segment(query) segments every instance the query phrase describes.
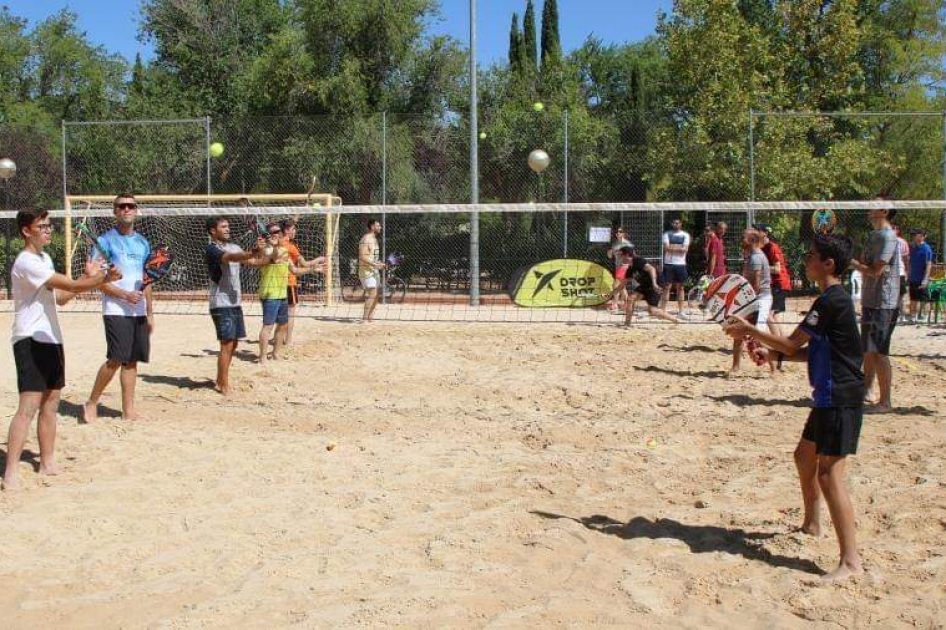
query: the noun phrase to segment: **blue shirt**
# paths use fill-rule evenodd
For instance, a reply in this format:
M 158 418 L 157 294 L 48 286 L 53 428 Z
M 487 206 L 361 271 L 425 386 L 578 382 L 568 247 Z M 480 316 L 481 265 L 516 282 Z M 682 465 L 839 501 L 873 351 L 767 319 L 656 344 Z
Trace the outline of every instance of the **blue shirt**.
M 812 306 L 799 328 L 809 337 L 808 348 L 808 365 L 809 381 L 813 391 L 813 406 L 817 408 L 862 407 L 865 387 L 862 366 L 863 356 L 856 316 L 851 298 L 841 285 L 833 285 L 822 293 Z
M 140 290 L 144 274 L 144 266 L 151 252 L 151 247 L 147 239 L 137 232 L 124 236 L 117 229 L 113 228 L 98 238 L 98 246 L 121 272 L 122 278 L 112 283 L 113 286 L 125 291 L 133 291 Z M 136 305 L 126 301 L 103 294 L 103 315 L 144 316 L 148 313 L 146 301 L 143 297 Z
M 931 262 L 934 256 L 933 251 L 929 244 L 925 242 L 918 246 L 915 245 L 911 247 L 910 262 L 910 282 L 919 285 L 925 278 L 927 264 Z

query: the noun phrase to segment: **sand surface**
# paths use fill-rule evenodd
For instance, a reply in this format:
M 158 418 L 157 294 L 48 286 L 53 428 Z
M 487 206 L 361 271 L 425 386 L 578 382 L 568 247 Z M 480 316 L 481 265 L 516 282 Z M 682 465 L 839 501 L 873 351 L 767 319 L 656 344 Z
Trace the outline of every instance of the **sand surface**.
M 843 585 L 818 585 L 817 576 L 837 563 L 837 545 L 825 515 L 826 537 L 815 539 L 795 533 L 801 506 L 791 455 L 804 423 L 809 389 L 800 363 L 773 380 L 754 368 L 742 379 L 725 379 L 727 341 L 717 327 L 485 324 L 380 322 L 370 326 L 302 319 L 290 359 L 264 368 L 252 361 L 256 348 L 244 345 L 232 369 L 236 392 L 226 400 L 207 387 L 214 373 L 216 341 L 207 315 L 159 316 L 152 363 L 142 368 L 138 396 L 146 420 L 130 424 L 110 416 L 93 426 L 75 419 L 105 350 L 100 316 L 88 313 L 64 314 L 68 373 L 57 450 L 62 476 L 44 479 L 32 470 L 38 448 L 32 434 L 22 466 L 24 491 L 0 494 L 0 609 L 5 627 L 306 627 L 371 625 L 491 627 L 618 624 L 640 627 L 879 627 L 944 628 L 946 617 L 946 341 L 942 328 L 905 328 L 895 336 L 895 414 L 868 417 L 849 473 L 867 574 Z M 17 401 L 12 353 L 0 352 L 0 406 L 8 422 Z M 106 417 L 118 413 L 117 381 L 103 399 Z M 2 313 L 0 330 L 10 330 L 11 316 Z

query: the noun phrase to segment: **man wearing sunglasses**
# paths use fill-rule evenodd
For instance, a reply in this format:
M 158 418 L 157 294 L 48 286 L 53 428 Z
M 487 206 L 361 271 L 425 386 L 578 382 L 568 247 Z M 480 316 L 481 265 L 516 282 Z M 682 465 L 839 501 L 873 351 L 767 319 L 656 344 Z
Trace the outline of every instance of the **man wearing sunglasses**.
M 5 471 L 3 477 L 3 490 L 17 490 L 20 486 L 18 471 L 20 458 L 33 417 L 39 414 L 37 429 L 40 452 L 40 474 L 55 475 L 57 471 L 54 459 L 57 413 L 61 389 L 65 383 L 63 337 L 60 329 L 56 307 L 65 304 L 78 293 L 91 290 L 120 277 L 114 266 L 106 271 L 100 258 L 87 260 L 83 276 L 75 280 L 55 272 L 53 261 L 43 248 L 51 243 L 52 227 L 47 211 L 18 211 L 16 219 L 18 230 L 24 241 L 24 248 L 17 256 L 11 270 L 14 315 L 12 339 L 19 397 L 17 412 L 10 423 Z
M 154 328 L 151 287 L 141 289 L 144 273 L 144 266 L 151 252 L 151 246 L 148 240 L 135 230 L 138 208 L 134 195 L 123 193 L 114 198 L 113 207 L 116 226 L 98 238 L 98 247 L 121 273 L 121 280 L 101 286 L 105 334 L 107 346 L 106 361 L 99 369 L 90 395 L 84 406 L 84 417 L 87 423 L 97 421 L 97 408 L 101 395 L 119 370 L 122 400 L 122 419 L 135 420 L 140 417 L 135 409 L 135 391 L 138 361 L 148 363 L 150 354 L 150 337 Z

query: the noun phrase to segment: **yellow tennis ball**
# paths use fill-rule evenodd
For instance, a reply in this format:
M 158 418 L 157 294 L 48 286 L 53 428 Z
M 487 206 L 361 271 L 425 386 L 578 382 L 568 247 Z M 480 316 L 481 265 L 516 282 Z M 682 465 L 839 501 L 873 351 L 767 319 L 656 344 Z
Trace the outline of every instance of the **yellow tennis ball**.
M 544 109 L 544 104 L 541 102 L 535 102 L 533 105 L 533 110 L 538 113 L 542 112 Z
M 224 145 L 219 142 L 215 142 L 210 145 L 210 153 L 212 157 L 219 157 L 223 155 L 224 151 Z
M 647 443 L 648 448 L 653 448 L 657 446 L 658 442 L 654 439 L 650 439 Z

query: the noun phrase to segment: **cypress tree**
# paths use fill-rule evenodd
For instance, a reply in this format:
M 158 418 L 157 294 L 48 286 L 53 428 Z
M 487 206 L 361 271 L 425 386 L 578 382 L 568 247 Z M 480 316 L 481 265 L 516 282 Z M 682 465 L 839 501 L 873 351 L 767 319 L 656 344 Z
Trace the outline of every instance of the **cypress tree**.
M 140 53 L 137 53 L 135 58 L 129 90 L 132 94 L 140 96 L 144 92 L 145 72 Z
M 541 58 L 543 66 L 549 61 L 556 62 L 561 59 L 561 46 L 559 30 L 559 17 L 557 5 L 557 0 L 545 0 L 542 17 L 541 48 Z
M 523 25 L 523 34 L 522 43 L 524 50 L 523 58 L 525 66 L 532 70 L 536 69 L 537 65 L 537 50 L 535 12 L 532 0 L 527 0 L 527 4 L 524 16 Z
M 517 13 L 513 13 L 509 37 L 509 51 L 508 56 L 510 69 L 515 72 L 519 70 L 521 66 L 522 57 L 522 34 L 519 29 Z

